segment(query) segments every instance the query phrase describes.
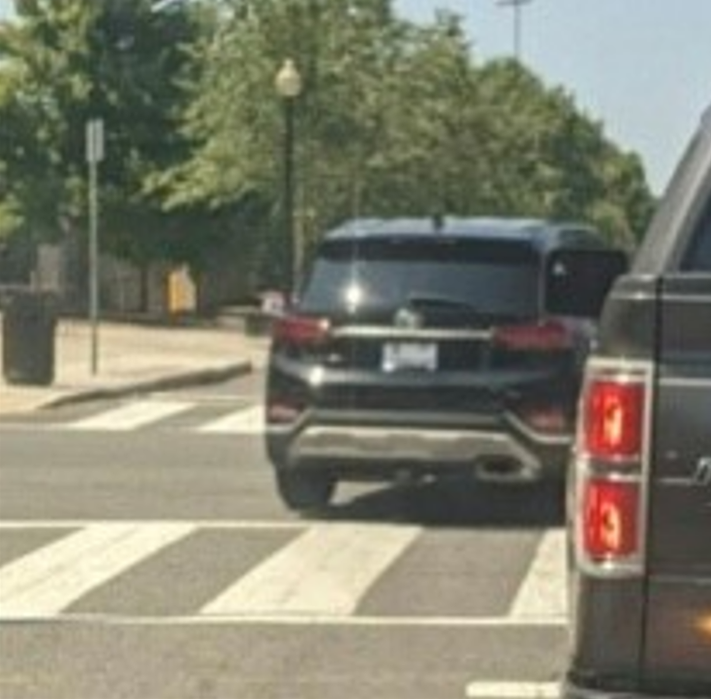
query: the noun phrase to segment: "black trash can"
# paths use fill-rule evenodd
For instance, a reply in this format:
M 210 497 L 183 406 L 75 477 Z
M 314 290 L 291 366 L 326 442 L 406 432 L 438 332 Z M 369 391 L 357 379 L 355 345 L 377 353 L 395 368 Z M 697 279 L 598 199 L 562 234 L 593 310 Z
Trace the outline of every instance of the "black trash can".
M 5 303 L 3 315 L 3 374 L 8 384 L 50 385 L 53 381 L 55 369 L 55 337 L 57 312 L 55 295 L 51 293 L 31 290 L 14 291 Z

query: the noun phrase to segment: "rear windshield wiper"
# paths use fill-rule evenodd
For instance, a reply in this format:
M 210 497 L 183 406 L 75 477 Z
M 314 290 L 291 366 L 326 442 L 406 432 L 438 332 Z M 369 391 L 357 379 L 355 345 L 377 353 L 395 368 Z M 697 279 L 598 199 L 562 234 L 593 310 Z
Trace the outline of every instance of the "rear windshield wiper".
M 416 292 L 408 295 L 408 304 L 414 308 L 426 308 L 465 311 L 472 313 L 479 313 L 480 309 L 475 305 L 464 299 L 437 294 L 421 293 Z

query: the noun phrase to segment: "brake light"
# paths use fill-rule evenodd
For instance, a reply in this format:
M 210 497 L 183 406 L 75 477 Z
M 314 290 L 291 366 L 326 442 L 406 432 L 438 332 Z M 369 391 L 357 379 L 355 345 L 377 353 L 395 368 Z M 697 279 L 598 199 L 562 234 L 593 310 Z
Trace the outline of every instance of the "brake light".
M 643 429 L 645 406 L 645 388 L 643 384 L 626 382 L 605 378 L 592 380 L 586 388 L 583 407 L 583 450 L 595 459 L 616 460 L 639 458 L 642 448 Z
M 583 527 L 583 543 L 585 552 L 591 560 L 598 562 L 624 557 L 628 558 L 639 552 L 639 484 L 635 482 L 607 480 L 592 478 L 585 483 L 582 507 Z
M 644 565 L 644 549 L 643 544 L 647 497 L 645 473 L 647 468 L 646 433 L 648 422 L 647 406 L 651 398 L 651 367 L 643 362 L 628 362 L 619 370 L 611 363 L 591 360 L 581 396 L 574 485 L 573 518 L 575 522 L 577 557 L 589 574 L 604 576 L 636 576 L 642 573 Z
M 313 316 L 283 316 L 275 321 L 272 331 L 272 340 L 299 346 L 323 344 L 328 338 L 330 333 L 330 324 L 327 319 Z
M 565 435 L 571 433 L 571 421 L 565 411 L 561 406 L 533 406 L 524 406 L 516 408 L 516 414 L 524 423 L 538 432 L 551 435 Z
M 499 327 L 494 330 L 493 343 L 507 350 L 520 351 L 538 351 L 545 352 L 567 350 L 572 348 L 574 344 L 574 339 L 569 328 L 559 321 L 549 320 L 540 323 L 512 325 Z

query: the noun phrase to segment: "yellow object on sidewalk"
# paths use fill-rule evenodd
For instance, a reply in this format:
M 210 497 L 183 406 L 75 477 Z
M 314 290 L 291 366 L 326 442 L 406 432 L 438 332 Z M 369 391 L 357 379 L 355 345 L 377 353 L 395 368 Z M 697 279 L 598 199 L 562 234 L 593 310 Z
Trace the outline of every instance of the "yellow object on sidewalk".
M 196 288 L 187 266 L 183 266 L 170 272 L 168 278 L 168 312 L 172 314 L 191 312 L 196 311 Z

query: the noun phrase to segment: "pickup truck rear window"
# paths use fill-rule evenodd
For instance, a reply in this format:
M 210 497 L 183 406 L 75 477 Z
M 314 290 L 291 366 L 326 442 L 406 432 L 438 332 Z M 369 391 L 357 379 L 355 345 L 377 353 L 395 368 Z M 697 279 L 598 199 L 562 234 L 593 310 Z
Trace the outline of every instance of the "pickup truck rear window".
M 711 272 L 711 198 L 707 204 L 705 212 L 695 233 L 690 251 L 685 260 L 684 269 L 688 271 L 706 271 Z

